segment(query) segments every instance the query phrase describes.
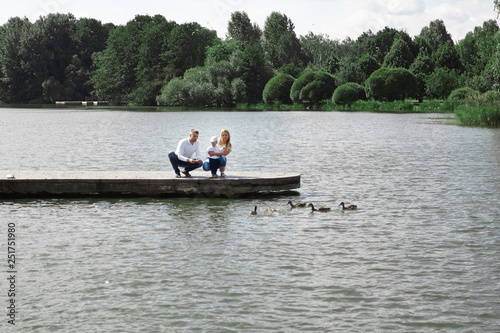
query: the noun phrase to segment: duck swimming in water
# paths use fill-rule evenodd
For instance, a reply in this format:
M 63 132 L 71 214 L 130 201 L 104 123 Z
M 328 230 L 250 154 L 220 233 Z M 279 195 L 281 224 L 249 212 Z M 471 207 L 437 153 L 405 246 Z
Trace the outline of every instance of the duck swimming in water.
M 352 204 L 347 206 L 345 206 L 344 202 L 342 202 L 338 205 L 341 206 L 342 206 L 342 210 L 353 210 L 357 209 L 357 205 Z
M 305 207 L 306 207 L 306 203 L 300 203 L 294 204 L 290 201 L 288 201 L 287 204 L 288 204 L 292 207 L 290 208 Z
M 311 207 L 312 211 L 320 211 L 324 212 L 326 211 L 330 211 L 331 208 L 324 207 L 318 208 L 316 209 L 312 203 L 311 203 L 307 206 L 310 207 Z
M 272 209 L 271 207 L 267 206 L 267 210 L 269 213 L 273 213 L 276 212 L 276 209 Z
M 256 207 L 255 205 L 254 210 L 250 211 L 249 215 L 257 215 L 257 205 Z

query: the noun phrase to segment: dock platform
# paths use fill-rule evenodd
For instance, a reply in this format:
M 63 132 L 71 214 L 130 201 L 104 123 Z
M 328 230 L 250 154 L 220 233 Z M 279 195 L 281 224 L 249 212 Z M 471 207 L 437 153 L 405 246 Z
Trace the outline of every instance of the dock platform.
M 176 178 L 173 171 L 0 171 L 0 198 L 67 197 L 191 197 L 195 196 L 212 197 L 236 197 L 261 193 L 268 193 L 292 190 L 300 187 L 300 175 L 291 173 L 237 172 L 229 173 L 227 177 L 210 178 L 210 172 L 196 171 L 191 172 L 192 177 Z
M 109 101 L 56 101 L 55 103 L 56 105 L 75 106 L 96 106 L 109 105 Z

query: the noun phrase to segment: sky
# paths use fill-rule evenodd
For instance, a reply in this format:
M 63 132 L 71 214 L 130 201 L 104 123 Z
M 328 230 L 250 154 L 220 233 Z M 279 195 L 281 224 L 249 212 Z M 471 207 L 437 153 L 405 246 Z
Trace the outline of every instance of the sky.
M 196 22 L 205 27 L 217 31 L 219 38 L 225 38 L 232 11 L 245 11 L 252 22 L 264 29 L 266 18 L 274 11 L 284 14 L 294 23 L 297 36 L 306 36 L 309 32 L 326 35 L 331 39 L 343 40 L 348 37 L 355 39 L 364 32 L 370 30 L 375 33 L 387 26 L 393 28 L 406 31 L 412 37 L 419 34 L 422 28 L 437 19 L 442 19 L 453 40 L 458 41 L 464 38 L 466 34 L 490 19 L 497 19 L 497 14 L 494 10 L 493 0 L 300 0 L 135 0 L 0 0 L 0 25 L 4 24 L 12 17 L 26 17 L 32 22 L 51 13 L 72 13 L 77 18 L 85 17 L 98 19 L 103 23 L 125 24 L 137 15 L 162 15 L 167 19 L 177 23 Z

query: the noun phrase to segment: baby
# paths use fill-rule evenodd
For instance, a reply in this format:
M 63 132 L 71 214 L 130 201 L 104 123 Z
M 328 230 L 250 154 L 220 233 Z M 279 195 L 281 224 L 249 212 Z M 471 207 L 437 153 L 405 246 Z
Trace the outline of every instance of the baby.
M 212 177 L 217 177 L 217 171 L 220 167 L 220 160 L 219 162 L 220 153 L 224 151 L 217 145 L 218 139 L 215 135 L 210 139 L 211 145 L 207 148 L 206 152 L 206 156 L 208 160 L 204 162 L 203 169 L 206 171 L 210 170 L 212 174 Z

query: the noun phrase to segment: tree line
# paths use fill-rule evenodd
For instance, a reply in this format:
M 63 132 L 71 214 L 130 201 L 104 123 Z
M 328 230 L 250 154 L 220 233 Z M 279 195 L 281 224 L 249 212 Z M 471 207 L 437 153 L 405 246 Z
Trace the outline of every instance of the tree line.
M 369 84 L 370 97 L 377 98 L 376 85 L 380 76 L 389 81 L 394 75 L 406 81 L 408 71 L 415 79 L 411 94 L 417 98 L 446 98 L 455 88 L 468 87 L 481 93 L 497 88 L 500 81 L 500 38 L 498 23 L 494 20 L 485 21 L 455 44 L 442 19 L 433 21 L 421 29 L 420 34 L 412 38 L 407 32 L 387 27 L 375 33 L 367 30 L 356 39 L 332 40 L 327 35 L 310 33 L 304 36 L 296 36 L 292 20 L 284 14 L 274 11 L 267 17 L 263 29 L 251 21 L 246 12 L 232 12 L 225 39 L 218 38 L 216 32 L 195 23 L 178 24 L 160 15 L 139 15 L 124 25 L 104 24 L 95 19 L 87 18 L 77 19 L 71 14 L 50 14 L 32 23 L 26 18 L 14 17 L 0 27 L 0 101 L 4 103 L 52 103 L 58 100 L 82 100 L 89 97 L 123 105 L 218 106 L 231 106 L 237 103 L 256 104 L 266 100 L 265 87 L 272 80 L 283 83 L 290 89 L 292 85 L 303 85 L 289 92 L 291 101 L 318 101 L 331 98 L 335 88 L 348 83 L 365 87 Z M 405 97 L 399 92 L 394 92 L 394 98 Z

